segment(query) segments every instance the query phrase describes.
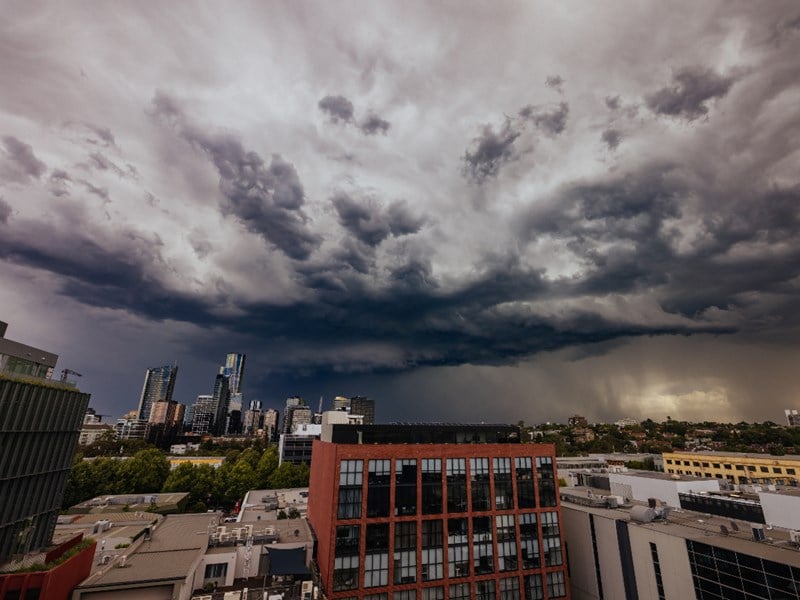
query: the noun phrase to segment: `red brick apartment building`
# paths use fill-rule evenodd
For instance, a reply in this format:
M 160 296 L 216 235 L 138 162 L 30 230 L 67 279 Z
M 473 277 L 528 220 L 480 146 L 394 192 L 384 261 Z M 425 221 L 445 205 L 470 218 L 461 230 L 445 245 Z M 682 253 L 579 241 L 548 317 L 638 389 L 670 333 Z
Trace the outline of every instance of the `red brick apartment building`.
M 307 515 L 317 536 L 317 559 L 325 595 L 332 600 L 532 600 L 570 597 L 555 469 L 555 448 L 549 444 L 521 444 L 518 427 L 503 425 L 334 425 L 323 433 L 322 440 L 314 442 Z

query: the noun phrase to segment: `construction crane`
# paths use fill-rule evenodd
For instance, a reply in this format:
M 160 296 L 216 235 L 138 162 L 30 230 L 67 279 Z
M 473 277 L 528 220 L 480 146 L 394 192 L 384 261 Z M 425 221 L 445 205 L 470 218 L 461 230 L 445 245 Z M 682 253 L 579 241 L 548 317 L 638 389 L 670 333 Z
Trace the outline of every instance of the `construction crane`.
M 82 377 L 82 374 L 70 369 L 63 369 L 61 372 L 61 376 L 60 381 L 62 382 L 66 382 L 67 380 L 68 375 L 73 375 L 77 377 Z

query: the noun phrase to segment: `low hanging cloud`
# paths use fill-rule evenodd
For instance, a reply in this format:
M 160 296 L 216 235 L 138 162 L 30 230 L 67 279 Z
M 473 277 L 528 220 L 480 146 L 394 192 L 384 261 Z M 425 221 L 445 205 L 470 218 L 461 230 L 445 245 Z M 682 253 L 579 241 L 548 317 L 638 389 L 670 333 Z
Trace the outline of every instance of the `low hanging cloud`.
M 47 165 L 35 155 L 32 147 L 13 136 L 8 135 L 2 137 L 4 151 L 0 158 L 0 178 L 17 183 L 27 183 L 34 179 L 39 179 L 47 170 Z
M 425 223 L 425 218 L 413 215 L 405 202 L 400 201 L 392 202 L 385 209 L 373 198 L 355 198 L 343 192 L 339 192 L 332 199 L 332 203 L 337 213 L 340 225 L 361 242 L 372 247 L 377 246 L 391 235 L 397 237 L 417 233 Z
M 338 95 L 330 95 L 322 98 L 318 103 L 318 107 L 330 118 L 332 122 L 337 122 L 342 121 L 346 123 L 353 121 L 354 113 L 354 107 L 352 102 L 344 96 Z
M 708 102 L 725 97 L 736 81 L 734 77 L 721 75 L 712 70 L 698 66 L 688 66 L 674 72 L 671 85 L 668 85 L 645 97 L 646 104 L 654 113 L 667 116 L 683 118 L 688 121 L 692 121 L 707 115 L 709 111 Z
M 557 91 L 558 93 L 563 94 L 563 85 L 566 81 L 559 75 L 552 76 L 548 76 L 545 81 L 545 85 Z
M 557 106 L 550 109 L 544 109 L 540 107 L 529 105 L 520 109 L 519 114 L 521 118 L 531 121 L 534 126 L 550 135 L 556 136 L 566 130 L 569 107 L 566 102 L 561 102 Z
M 54 196 L 59 197 L 69 195 L 69 185 L 72 181 L 71 176 L 66 171 L 59 169 L 54 169 L 48 179 L 48 186 L 50 191 Z
M 359 129 L 366 135 L 373 135 L 379 133 L 386 134 L 390 127 L 390 123 L 374 114 L 369 114 L 359 125 Z
M 615 150 L 619 145 L 623 137 L 622 133 L 619 129 L 613 128 L 608 128 L 602 132 L 601 137 L 602 140 L 607 146 L 610 150 Z
M 293 165 L 277 154 L 273 154 L 268 165 L 255 151 L 246 150 L 239 139 L 231 134 L 207 132 L 190 123 L 177 103 L 171 98 L 160 92 L 154 97 L 152 104 L 153 115 L 174 123 L 182 138 L 205 153 L 216 167 L 220 177 L 219 187 L 224 199 L 222 205 L 223 212 L 234 215 L 250 231 L 260 235 L 290 258 L 298 260 L 306 260 L 321 242 L 321 238 L 309 229 L 310 220 L 304 212 L 305 192 L 296 170 Z
M 390 128 L 390 122 L 371 112 L 359 122 L 356 122 L 354 105 L 349 99 L 341 95 L 329 95 L 322 98 L 318 103 L 319 109 L 328 116 L 331 122 L 338 123 L 353 124 L 365 135 L 386 134 Z
M 6 224 L 12 212 L 11 206 L 0 196 L 0 224 Z
M 497 176 L 502 166 L 516 158 L 514 147 L 515 141 L 522 133 L 513 127 L 511 122 L 508 118 L 500 131 L 495 131 L 491 125 L 486 125 L 481 134 L 473 140 L 473 149 L 466 151 L 463 158 L 465 175 L 474 182 L 480 183 Z

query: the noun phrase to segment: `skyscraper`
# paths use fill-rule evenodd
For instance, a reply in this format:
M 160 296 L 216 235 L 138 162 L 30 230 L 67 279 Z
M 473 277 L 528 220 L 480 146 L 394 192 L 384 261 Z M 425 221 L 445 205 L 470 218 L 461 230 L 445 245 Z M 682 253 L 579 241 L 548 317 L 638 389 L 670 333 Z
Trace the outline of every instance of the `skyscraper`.
M 363 424 L 375 424 L 375 404 L 374 400 L 361 396 L 356 396 L 351 398 L 350 397 L 349 412 L 350 414 L 363 416 Z
M 224 435 L 226 432 L 227 419 L 230 401 L 229 379 L 224 372 L 225 368 L 221 367 L 219 372 L 216 377 L 212 396 L 214 409 L 214 420 L 212 428 L 214 435 Z
M 244 369 L 246 358 L 246 354 L 236 353 L 229 353 L 226 358 L 224 374 L 229 378 L 229 389 L 231 395 L 242 394 L 242 389 Z
M 138 420 L 149 421 L 152 405 L 156 402 L 171 402 L 178 369 L 177 364 L 163 366 L 151 368 L 146 371 L 144 383 L 140 399 L 138 411 Z

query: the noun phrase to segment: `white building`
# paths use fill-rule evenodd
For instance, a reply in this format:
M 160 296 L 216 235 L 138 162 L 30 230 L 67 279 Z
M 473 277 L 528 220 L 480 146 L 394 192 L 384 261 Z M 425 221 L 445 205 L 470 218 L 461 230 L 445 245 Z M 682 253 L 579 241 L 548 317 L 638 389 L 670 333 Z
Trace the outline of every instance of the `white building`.
M 620 496 L 628 500 L 646 502 L 651 498 L 657 499 L 668 506 L 675 508 L 680 508 L 679 492 L 711 492 L 720 490 L 719 480 L 698 478 L 687 476 L 670 475 L 656 472 L 629 472 L 627 473 L 609 473 L 610 489 L 611 494 Z

